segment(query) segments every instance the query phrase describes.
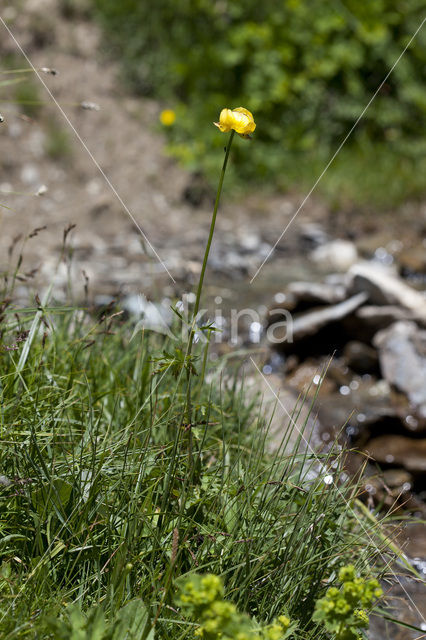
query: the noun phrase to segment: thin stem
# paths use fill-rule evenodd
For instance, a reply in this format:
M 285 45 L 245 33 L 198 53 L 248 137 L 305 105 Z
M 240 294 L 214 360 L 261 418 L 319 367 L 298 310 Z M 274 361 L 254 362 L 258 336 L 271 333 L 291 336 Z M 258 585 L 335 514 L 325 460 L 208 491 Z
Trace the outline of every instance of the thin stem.
M 193 315 L 193 322 L 195 322 L 196 315 L 198 314 L 205 273 L 214 232 L 218 208 L 227 165 L 230 152 L 235 132 L 236 131 L 232 130 L 230 136 L 228 144 L 226 148 L 225 156 L 219 182 L 210 229 L 209 235 L 203 261 L 200 277 L 197 289 L 196 300 Z
M 200 389 L 202 388 L 205 376 L 205 371 L 206 371 L 209 349 L 211 334 L 211 330 L 208 330 L 207 340 L 206 345 L 204 351 L 201 373 L 199 384 Z
M 204 280 L 208 259 L 213 237 L 218 209 L 226 170 L 232 144 L 235 132 L 232 129 L 225 152 L 225 156 L 219 181 L 214 208 L 210 226 L 210 230 L 204 255 L 204 257 L 197 289 L 188 346 L 186 357 L 190 358 L 192 350 L 195 332 L 194 330 L 196 319 L 199 309 Z M 189 368 L 188 370 L 187 403 L 187 409 L 188 423 L 190 426 L 191 420 L 191 376 Z

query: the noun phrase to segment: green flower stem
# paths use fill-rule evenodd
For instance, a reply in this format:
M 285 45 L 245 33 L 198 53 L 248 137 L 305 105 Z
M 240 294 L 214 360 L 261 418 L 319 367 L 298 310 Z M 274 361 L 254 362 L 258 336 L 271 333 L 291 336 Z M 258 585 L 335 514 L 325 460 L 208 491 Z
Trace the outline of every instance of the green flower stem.
M 225 175 L 231 148 L 235 132 L 236 131 L 232 130 L 229 139 L 225 152 L 225 156 L 219 181 L 209 234 L 204 256 L 202 267 L 198 284 L 189 339 L 187 354 L 188 361 L 191 356 L 195 331 L 195 322 L 199 310 L 204 280 L 208 259 L 213 237 L 218 209 Z M 188 424 L 190 424 L 191 420 L 191 377 L 189 372 L 188 374 L 187 403 Z
M 197 289 L 196 300 L 193 315 L 193 326 L 199 310 L 201 296 L 208 259 L 213 237 L 218 209 L 219 204 L 226 170 L 230 152 L 235 132 L 232 129 L 226 149 L 225 156 L 219 182 L 210 229 L 209 235 L 203 261 L 200 277 Z M 194 325 L 192 328 L 192 336 L 193 334 Z
M 225 152 L 225 156 L 220 177 L 209 233 L 199 280 L 197 288 L 196 299 L 193 312 L 190 333 L 186 355 L 187 362 L 190 360 L 195 332 L 195 324 L 200 305 L 202 291 L 208 259 L 213 237 L 222 188 L 235 131 L 232 129 Z M 192 418 L 191 393 L 191 365 L 187 366 L 187 386 L 186 409 L 186 417 L 188 428 L 188 442 L 187 440 L 189 468 L 192 478 L 194 471 L 194 467 L 193 454 L 192 450 L 193 446 L 191 426 Z M 155 625 L 167 597 L 170 586 L 171 578 L 171 572 L 170 577 L 167 581 L 163 597 L 158 608 L 154 621 L 151 628 Z M 208 343 L 203 357 L 202 374 L 202 380 L 204 378 L 207 360 Z M 145 640 L 148 628 L 147 624 L 144 632 L 143 639 Z

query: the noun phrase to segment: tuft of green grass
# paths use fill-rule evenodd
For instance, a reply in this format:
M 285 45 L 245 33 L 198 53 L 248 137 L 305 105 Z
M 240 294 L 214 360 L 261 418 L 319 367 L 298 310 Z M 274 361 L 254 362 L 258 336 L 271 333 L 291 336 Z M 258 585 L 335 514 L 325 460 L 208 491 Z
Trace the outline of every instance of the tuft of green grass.
M 0 547 L 0 622 L 3 639 L 63 637 L 52 634 L 52 617 L 67 624 L 72 610 L 76 625 L 116 625 L 122 619 L 120 611 L 136 598 L 143 603 L 147 635 L 154 624 L 156 637 L 168 639 L 192 637 L 193 630 L 173 605 L 175 579 L 195 571 L 222 575 L 227 595 L 241 610 L 267 623 L 285 610 L 297 621 L 303 638 L 326 638 L 312 618 L 316 600 L 337 577 L 340 566 L 355 558 L 358 570 L 368 575 L 378 552 L 373 525 L 360 519 L 355 502 L 356 488 L 347 480 L 339 485 L 323 482 L 327 473 L 339 478 L 344 457 L 338 451 L 314 456 L 303 444 L 301 435 L 294 448 L 289 447 L 293 421 L 283 428 L 283 441 L 273 456 L 266 451 L 268 425 L 263 421 L 257 398 L 248 399 L 233 379 L 201 386 L 194 382 L 193 423 L 186 424 L 184 377 L 168 366 L 158 367 L 163 351 L 170 352 L 176 346 L 153 334 L 141 332 L 131 339 L 133 328 L 112 313 L 97 320 L 82 310 L 56 308 L 45 303 L 35 308 L 16 308 L 8 299 L 3 304 L 3 330 L 0 349 L 1 440 Z M 292 419 L 297 422 L 300 407 L 296 407 Z

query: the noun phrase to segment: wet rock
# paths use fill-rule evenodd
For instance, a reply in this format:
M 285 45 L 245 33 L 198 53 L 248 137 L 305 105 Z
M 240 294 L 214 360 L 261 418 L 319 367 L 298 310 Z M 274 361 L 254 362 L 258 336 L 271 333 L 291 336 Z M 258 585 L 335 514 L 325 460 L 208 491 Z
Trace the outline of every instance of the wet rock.
M 345 289 L 347 296 L 348 286 L 351 282 L 351 278 L 348 277 L 346 273 L 332 273 L 325 276 L 325 283 L 331 286 Z
M 353 243 L 347 240 L 335 240 L 318 247 L 312 252 L 310 256 L 312 260 L 323 267 L 335 269 L 341 271 L 345 271 L 357 262 L 358 258 L 358 255 L 356 247 Z
M 344 368 L 340 379 L 336 375 L 338 368 L 333 372 L 332 364 L 327 372 L 338 385 L 338 392 L 327 397 L 327 401 L 320 407 L 321 423 L 332 426 L 335 431 L 339 431 L 346 425 L 346 434 L 358 445 L 367 441 L 371 433 L 401 432 L 402 428 L 400 419 L 396 409 L 391 403 L 391 391 L 386 381 L 376 380 L 370 376 L 354 376 L 350 372 L 344 376 Z
M 356 311 L 355 315 L 369 335 L 387 327 L 396 322 L 404 320 L 414 321 L 421 325 L 426 325 L 424 319 L 415 313 L 407 309 L 393 305 L 386 305 L 382 306 L 374 305 L 365 305 Z
M 420 517 L 426 516 L 426 505 L 411 489 L 411 483 L 408 481 L 398 486 L 392 488 L 385 483 L 384 479 L 387 471 L 381 473 L 381 475 L 367 478 L 364 488 L 366 493 L 362 497 L 367 499 L 367 503 L 372 506 L 375 505 L 380 508 L 387 507 L 394 512 L 399 511 L 401 515 L 411 512 Z M 402 474 L 408 473 L 403 470 L 387 470 L 390 471 L 396 471 L 401 474 L 401 479 L 403 478 Z M 357 469 L 361 468 L 359 462 Z M 412 477 L 410 473 L 406 477 Z M 415 566 L 415 561 L 411 563 Z M 426 568 L 426 560 L 424 564 Z M 404 549 L 406 544 L 403 544 Z
M 245 255 L 242 255 L 233 250 L 227 250 L 223 247 L 214 248 L 211 254 L 209 263 L 211 269 L 218 273 L 226 276 L 232 273 L 233 277 L 241 278 L 247 276 L 252 265 Z
M 368 373 L 378 373 L 378 356 L 376 350 L 361 342 L 357 341 L 349 341 L 344 348 L 343 353 L 345 359 L 349 367 L 354 371 L 361 374 Z
M 268 243 L 262 241 L 261 235 L 251 232 L 245 233 L 241 232 L 235 233 L 228 232 L 218 234 L 217 240 L 213 245 L 209 260 L 209 268 L 218 273 L 228 278 L 230 277 L 234 279 L 244 277 L 249 273 L 255 269 L 257 264 L 269 254 L 271 247 Z M 199 255 L 198 245 L 194 245 L 195 255 Z
M 353 277 L 352 288 L 352 293 L 367 292 L 369 300 L 372 304 L 379 305 L 394 305 L 402 307 L 411 311 L 417 316 L 426 320 L 426 298 L 419 292 L 412 288 L 395 275 L 388 270 L 382 267 L 375 266 L 370 263 L 361 263 L 353 266 L 348 273 Z
M 398 322 L 381 331 L 375 336 L 373 343 L 378 348 L 381 371 L 387 381 L 406 394 L 409 400 L 416 408 L 421 418 L 426 418 L 426 330 L 421 330 L 413 322 Z
M 422 418 L 415 410 L 404 393 L 392 386 L 390 393 L 390 402 L 400 419 L 401 425 L 401 430 L 397 431 L 402 435 L 411 435 L 415 434 L 415 438 L 419 434 L 426 433 L 426 417 Z
M 369 441 L 365 448 L 366 452 L 376 461 L 383 464 L 401 466 L 405 469 L 414 473 L 426 473 L 426 439 L 412 439 L 407 437 L 396 435 L 383 435 Z
M 335 349 L 337 340 L 344 339 L 337 336 L 338 324 L 343 318 L 351 314 L 362 304 L 366 301 L 367 297 L 366 293 L 359 293 L 349 299 L 337 304 L 298 315 L 291 321 L 286 322 L 280 326 L 280 322 L 270 326 L 268 338 L 276 348 L 288 353 L 297 352 L 299 347 L 298 343 L 305 342 L 304 346 L 308 352 L 310 346 L 309 339 L 315 336 L 317 352 L 330 353 Z M 322 336 L 317 335 L 323 330 Z
M 240 234 L 239 238 L 240 252 L 252 253 L 258 250 L 258 249 L 261 244 L 261 238 L 258 234 L 251 232 L 245 233 Z
M 301 244 L 303 248 L 313 249 L 321 245 L 326 244 L 329 238 L 323 227 L 317 224 L 313 223 L 306 223 L 301 226 L 299 231 L 299 235 L 301 240 Z
M 316 334 L 321 328 L 330 323 L 336 322 L 342 319 L 346 316 L 352 313 L 362 304 L 366 301 L 367 297 L 366 293 L 360 293 L 342 302 L 322 309 L 315 310 L 295 318 L 293 324 L 293 339 L 296 341 L 306 336 Z
M 394 257 L 385 247 L 381 246 L 374 251 L 373 257 L 373 261 L 383 266 L 387 267 L 391 266 L 394 262 Z
M 343 320 L 344 328 L 348 336 L 355 340 L 368 344 L 371 344 L 374 337 L 377 332 L 388 327 L 395 322 L 402 320 L 414 321 L 420 326 L 426 328 L 426 319 L 416 315 L 411 311 L 395 305 L 364 305 L 356 310 L 354 314 Z
M 288 291 L 295 296 L 298 303 L 308 303 L 313 306 L 315 305 L 334 304 L 341 302 L 345 299 L 346 291 L 344 286 L 340 285 L 334 286 L 330 284 L 307 282 L 293 282 L 288 286 Z
M 319 422 L 336 437 L 339 433 L 344 434 L 359 445 L 368 440 L 370 431 L 378 429 L 386 429 L 391 424 L 398 420 L 394 409 L 389 403 L 389 397 L 385 390 L 377 389 L 377 385 L 373 384 L 364 386 L 353 391 L 349 385 L 342 385 L 338 392 L 328 395 L 319 407 L 318 412 Z

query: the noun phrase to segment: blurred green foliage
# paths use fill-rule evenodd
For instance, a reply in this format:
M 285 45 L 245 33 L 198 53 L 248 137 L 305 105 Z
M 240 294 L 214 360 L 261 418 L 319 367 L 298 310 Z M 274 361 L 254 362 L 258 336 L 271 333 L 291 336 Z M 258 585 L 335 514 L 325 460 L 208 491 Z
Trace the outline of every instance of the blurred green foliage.
M 52 159 L 65 162 L 72 155 L 72 146 L 70 137 L 68 131 L 60 125 L 54 120 L 50 120 L 46 126 L 46 134 L 44 146 L 46 154 Z
M 14 92 L 13 101 L 20 106 L 22 113 L 31 118 L 35 118 L 39 116 L 42 109 L 42 105 L 40 101 L 40 97 L 39 86 L 32 79 L 24 78 L 16 78 L 11 81 L 17 83 Z
M 208 175 L 214 166 L 215 176 L 225 140 L 209 123 L 217 119 L 221 108 L 243 106 L 253 111 L 257 123 L 256 142 L 247 148 L 244 143 L 234 147 L 236 170 L 248 178 L 264 182 L 272 178 L 279 186 L 287 187 L 294 182 L 297 167 L 304 164 L 311 174 L 313 163 L 323 165 L 345 137 L 426 15 L 424 0 L 330 0 L 326 2 L 318 0 L 238 0 L 156 0 L 155 4 L 136 0 L 94 0 L 97 11 L 107 29 L 108 45 L 114 56 L 124 61 L 125 74 L 139 93 L 158 97 L 177 112 L 177 122 L 169 129 L 171 150 L 192 168 L 203 167 Z M 371 144 L 380 146 L 414 168 L 426 149 L 426 32 L 422 29 L 382 88 L 351 137 L 351 147 L 368 160 Z M 373 174 L 380 169 L 372 165 Z M 411 190 L 416 192 L 416 181 Z

